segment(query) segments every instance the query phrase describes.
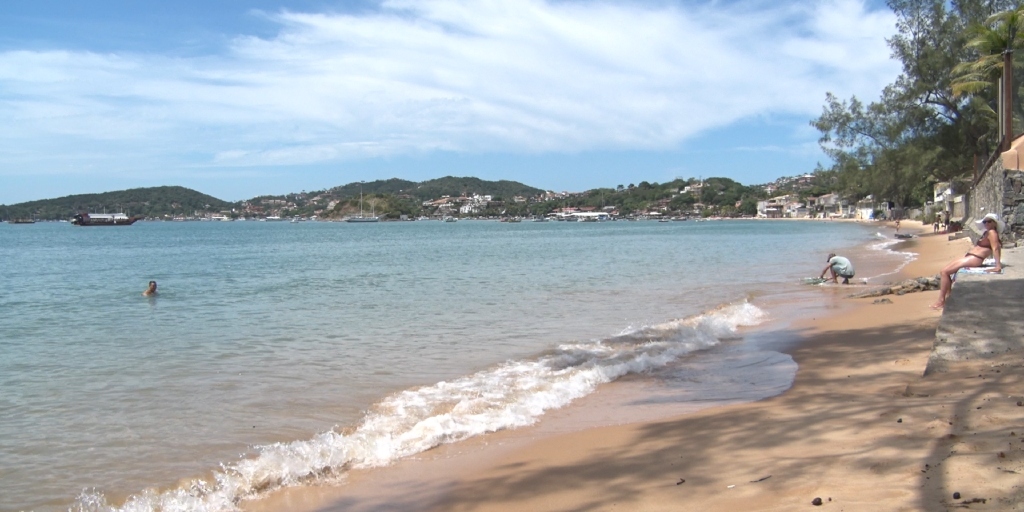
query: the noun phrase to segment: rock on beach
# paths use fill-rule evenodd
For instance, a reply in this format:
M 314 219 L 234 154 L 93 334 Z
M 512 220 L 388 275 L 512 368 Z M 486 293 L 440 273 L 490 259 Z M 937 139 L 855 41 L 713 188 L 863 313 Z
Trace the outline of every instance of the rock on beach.
M 849 295 L 848 298 L 863 298 L 878 297 L 891 294 L 902 295 L 909 293 L 934 290 L 938 290 L 940 282 L 938 275 L 929 277 L 920 277 L 903 281 L 898 283 L 888 284 L 884 287 L 878 288 L 864 292 Z

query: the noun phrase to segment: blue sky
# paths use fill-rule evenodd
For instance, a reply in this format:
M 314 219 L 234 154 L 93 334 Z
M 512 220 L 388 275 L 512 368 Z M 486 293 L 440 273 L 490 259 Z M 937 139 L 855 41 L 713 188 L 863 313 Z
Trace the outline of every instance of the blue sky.
M 809 121 L 820 115 L 826 92 L 872 100 L 900 73 L 884 41 L 894 30 L 894 15 L 877 1 L 845 0 L 800 1 L 370 0 L 174 0 L 5 0 L 0 16 L 0 143 L 0 204 L 145 186 L 182 185 L 227 200 L 326 188 L 355 181 L 397 178 L 419 181 L 450 175 L 513 180 L 556 191 L 667 181 L 678 177 L 725 176 L 750 185 L 812 171 L 818 162 L 827 163 Z

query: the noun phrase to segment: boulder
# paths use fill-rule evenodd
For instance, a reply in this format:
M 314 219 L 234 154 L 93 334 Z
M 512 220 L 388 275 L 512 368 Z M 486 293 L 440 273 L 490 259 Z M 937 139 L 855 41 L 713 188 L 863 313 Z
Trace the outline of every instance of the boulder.
M 902 295 L 909 293 L 935 290 L 939 290 L 939 278 L 937 275 L 928 277 L 920 277 L 903 281 L 898 283 L 887 283 L 885 286 L 867 291 L 849 295 L 848 298 L 863 298 L 878 297 L 891 294 Z

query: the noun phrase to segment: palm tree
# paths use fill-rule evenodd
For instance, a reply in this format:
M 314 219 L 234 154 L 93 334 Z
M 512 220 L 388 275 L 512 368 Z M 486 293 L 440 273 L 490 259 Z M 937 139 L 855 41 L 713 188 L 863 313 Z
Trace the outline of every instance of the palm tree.
M 1024 4 L 1014 9 L 998 13 L 988 18 L 984 25 L 977 25 L 968 30 L 971 38 L 967 43 L 967 47 L 974 49 L 979 55 L 977 60 L 958 64 L 953 71 L 955 77 L 951 84 L 955 95 L 966 94 L 976 96 L 987 94 L 1002 77 L 1002 96 L 998 101 L 1003 105 L 1001 150 L 1007 150 L 1013 136 L 1012 122 L 1013 114 L 1013 56 L 1015 49 L 1024 48 Z

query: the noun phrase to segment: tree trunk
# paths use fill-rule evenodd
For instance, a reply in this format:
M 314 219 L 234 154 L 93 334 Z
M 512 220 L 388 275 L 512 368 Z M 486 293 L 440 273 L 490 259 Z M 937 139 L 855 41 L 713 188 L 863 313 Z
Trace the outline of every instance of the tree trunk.
M 1012 89 L 1013 75 L 1012 50 L 1008 49 L 1003 52 L 1003 113 L 1003 131 L 1004 137 L 1001 143 L 1001 151 L 1008 151 L 1013 140 L 1012 115 Z

